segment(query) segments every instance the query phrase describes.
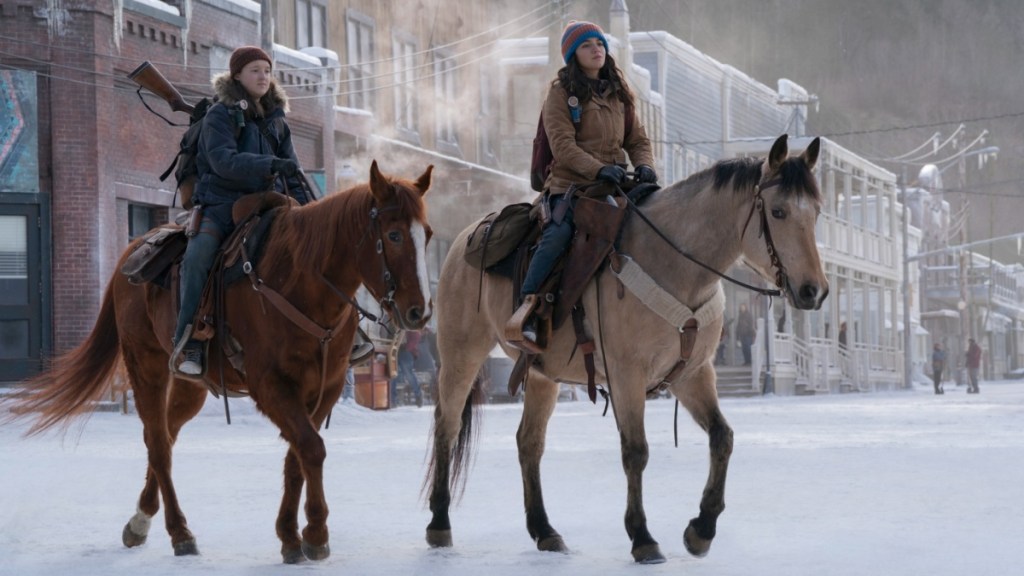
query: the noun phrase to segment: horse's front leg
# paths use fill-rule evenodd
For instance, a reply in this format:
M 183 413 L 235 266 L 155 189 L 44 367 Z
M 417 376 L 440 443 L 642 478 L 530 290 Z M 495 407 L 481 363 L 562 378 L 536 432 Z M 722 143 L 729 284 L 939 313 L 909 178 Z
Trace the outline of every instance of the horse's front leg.
M 642 388 L 626 389 L 620 387 L 614 390 L 612 402 L 620 435 L 623 467 L 627 478 L 627 505 L 625 517 L 625 527 L 632 544 L 632 554 L 636 562 L 643 564 L 654 564 L 666 562 L 659 546 L 649 532 L 642 499 L 643 473 L 648 462 L 649 450 L 646 438 L 644 424 L 645 393 Z
M 556 404 L 558 392 L 558 384 L 533 370 L 529 377 L 529 384 L 525 390 L 523 414 L 517 434 L 517 444 L 524 490 L 524 499 L 528 531 L 540 551 L 568 552 L 568 550 L 562 538 L 550 524 L 545 509 L 540 478 L 540 462 L 544 451 L 547 426 Z
M 282 555 L 284 563 L 297 563 L 306 558 L 313 560 L 323 560 L 330 556 L 328 527 L 326 523 L 329 512 L 324 493 L 322 472 L 326 449 L 322 438 L 308 415 L 308 408 L 296 398 L 287 398 L 290 402 L 278 397 L 273 407 L 261 406 L 261 410 L 280 427 L 282 438 L 291 445 L 284 464 L 284 493 L 276 525 L 278 535 L 282 542 Z M 301 534 L 301 538 L 297 538 L 297 509 L 303 483 L 306 487 L 306 502 L 305 509 L 307 524 Z
M 281 552 L 285 564 L 294 564 L 306 560 L 301 548 L 302 540 L 299 534 L 298 521 L 298 514 L 301 495 L 304 482 L 300 463 L 294 451 L 290 449 L 285 456 L 283 473 L 284 477 L 283 494 L 276 522 L 276 532 L 282 543 Z
M 716 533 L 717 519 L 725 509 L 724 496 L 727 469 L 733 447 L 733 432 L 719 409 L 715 384 L 716 379 L 713 370 L 710 366 L 706 366 L 690 381 L 682 384 L 682 388 L 675 392 L 677 397 L 690 413 L 698 425 L 709 434 L 710 461 L 709 474 L 701 500 L 699 517 L 691 519 L 684 533 L 684 544 L 690 553 L 699 557 L 706 555 Z

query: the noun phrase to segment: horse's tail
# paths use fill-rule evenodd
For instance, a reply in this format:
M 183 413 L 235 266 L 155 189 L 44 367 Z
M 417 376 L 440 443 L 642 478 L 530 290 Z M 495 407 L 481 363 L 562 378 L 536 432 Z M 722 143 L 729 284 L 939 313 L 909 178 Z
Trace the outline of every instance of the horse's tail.
M 474 401 L 477 392 L 474 387 L 474 391 L 467 396 L 461 415 L 461 427 L 454 446 L 451 447 L 450 458 L 449 490 L 456 500 L 461 499 L 465 489 L 466 477 L 474 452 L 474 442 L 479 429 L 473 425 L 479 416 L 479 408 Z M 433 480 L 437 459 L 434 453 L 429 464 L 423 487 L 424 492 Z M 432 431 L 436 433 L 436 429 Z
M 50 369 L 26 382 L 23 390 L 11 397 L 11 411 L 4 421 L 34 417 L 35 421 L 26 433 L 27 436 L 42 433 L 60 424 L 66 429 L 74 418 L 91 412 L 93 403 L 102 396 L 119 364 L 120 350 L 112 290 L 113 282 L 106 289 L 97 321 L 88 338 L 73 350 L 56 359 Z

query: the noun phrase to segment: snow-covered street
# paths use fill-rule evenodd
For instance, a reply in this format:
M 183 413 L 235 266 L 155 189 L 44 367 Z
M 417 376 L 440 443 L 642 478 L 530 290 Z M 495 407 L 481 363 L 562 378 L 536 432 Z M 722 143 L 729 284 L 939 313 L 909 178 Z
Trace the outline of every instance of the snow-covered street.
M 552 420 L 542 472 L 549 516 L 573 552 L 567 555 L 538 552 L 526 533 L 515 439 L 521 405 L 485 406 L 477 455 L 463 500 L 452 512 L 454 549 L 430 550 L 423 539 L 429 515 L 421 494 L 432 415 L 431 407 L 375 412 L 352 405 L 339 405 L 324 436 L 329 450 L 325 471 L 332 556 L 324 562 L 284 567 L 273 525 L 280 498 L 283 446 L 276 429 L 244 400 L 232 400 L 233 425 L 225 425 L 221 402 L 211 397 L 203 413 L 185 428 L 176 449 L 174 473 L 178 494 L 202 555 L 176 559 L 159 513 L 147 544 L 130 550 L 121 545 L 121 529 L 132 514 L 144 478 L 145 454 L 138 417 L 100 412 L 65 436 L 22 439 L 25 423 L 0 428 L 0 575 L 336 574 L 420 574 L 489 576 L 630 574 L 639 575 L 1004 575 L 1018 573 L 1024 558 L 1024 381 L 983 382 L 980 396 L 949 385 L 943 397 L 924 389 L 886 394 L 724 399 L 722 409 L 735 431 L 735 446 L 718 534 L 706 559 L 689 557 L 681 543 L 683 527 L 696 513 L 707 470 L 707 437 L 682 413 L 679 448 L 672 447 L 672 401 L 660 400 L 648 403 L 647 424 L 651 455 L 643 492 L 650 528 L 669 561 L 657 566 L 634 566 L 624 528 L 625 484 L 613 418 L 585 401 L 560 403 Z

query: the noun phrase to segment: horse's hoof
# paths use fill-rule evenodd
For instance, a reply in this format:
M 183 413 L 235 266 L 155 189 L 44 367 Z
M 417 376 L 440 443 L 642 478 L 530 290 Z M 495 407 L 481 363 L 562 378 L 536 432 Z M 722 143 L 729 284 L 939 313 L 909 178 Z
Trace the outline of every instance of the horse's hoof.
M 139 534 L 132 530 L 131 526 L 131 522 L 128 522 L 124 528 L 122 534 L 122 540 L 124 545 L 129 548 L 139 546 L 145 543 L 147 539 L 147 534 Z
M 282 555 L 284 564 L 297 564 L 305 562 L 306 558 L 301 548 L 286 548 L 282 545 Z
M 551 552 L 568 553 L 569 549 L 565 544 L 561 536 L 557 534 L 544 538 L 537 542 L 537 547 L 539 551 Z
M 138 511 L 127 523 L 122 533 L 122 540 L 125 546 L 129 548 L 145 544 L 151 524 L 151 517 L 140 511 Z
M 685 547 L 689 553 L 696 557 L 705 557 L 710 548 L 712 540 L 709 538 L 704 538 L 699 535 L 692 521 L 684 531 L 684 543 Z
M 194 538 L 173 544 L 173 547 L 175 556 L 182 556 L 199 555 L 198 547 Z
M 429 546 L 433 548 L 446 548 L 454 546 L 450 529 L 442 530 L 437 530 L 427 529 L 426 534 L 426 539 Z
M 632 552 L 635 562 L 642 564 L 658 564 L 666 562 L 666 558 L 661 552 L 658 544 L 654 543 L 639 546 L 634 548 Z
M 315 546 L 308 543 L 307 541 L 303 540 L 301 544 L 301 550 L 306 559 L 317 561 L 327 559 L 330 555 L 330 551 L 329 544 L 326 543 L 320 546 Z

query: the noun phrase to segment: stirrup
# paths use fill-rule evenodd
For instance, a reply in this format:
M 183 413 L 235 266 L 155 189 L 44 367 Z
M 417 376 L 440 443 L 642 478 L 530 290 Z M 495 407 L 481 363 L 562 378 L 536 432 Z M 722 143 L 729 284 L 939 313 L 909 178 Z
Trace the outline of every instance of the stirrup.
M 189 380 L 198 381 L 202 381 L 202 373 L 198 374 L 194 374 L 183 372 L 179 369 L 182 363 L 177 360 L 182 357 L 185 349 L 191 339 L 193 331 L 193 324 L 186 325 L 182 335 L 171 353 L 168 360 L 168 371 L 175 377 Z M 205 364 L 205 358 L 202 363 Z
M 506 342 L 510 345 L 531 354 L 538 354 L 543 352 L 544 348 L 536 341 L 538 332 L 535 326 L 533 333 L 533 341 L 524 334 L 524 326 L 541 301 L 536 293 L 524 296 L 524 301 L 514 313 L 505 326 L 504 335 Z
M 361 365 L 370 359 L 375 351 L 375 346 L 361 328 L 357 327 L 357 330 L 349 359 L 349 367 L 355 367 Z

